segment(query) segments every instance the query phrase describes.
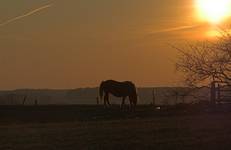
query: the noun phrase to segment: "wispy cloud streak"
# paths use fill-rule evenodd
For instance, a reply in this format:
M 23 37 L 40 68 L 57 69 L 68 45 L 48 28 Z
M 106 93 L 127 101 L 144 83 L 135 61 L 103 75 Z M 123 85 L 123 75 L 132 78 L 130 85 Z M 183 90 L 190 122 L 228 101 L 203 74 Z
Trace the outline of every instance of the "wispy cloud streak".
M 204 26 L 205 25 L 203 25 L 199 24 L 201 25 L 196 25 L 186 26 L 182 26 L 170 28 L 165 29 L 152 32 L 150 33 L 153 34 L 160 33 L 173 32 L 178 31 L 189 30 Z
M 11 19 L 5 21 L 1 23 L 0 22 L 0 27 L 4 26 L 8 24 L 21 19 L 29 16 L 39 12 L 50 7 L 52 7 L 52 4 L 48 4 L 48 5 L 43 6 L 35 9 L 22 15 L 15 17 Z

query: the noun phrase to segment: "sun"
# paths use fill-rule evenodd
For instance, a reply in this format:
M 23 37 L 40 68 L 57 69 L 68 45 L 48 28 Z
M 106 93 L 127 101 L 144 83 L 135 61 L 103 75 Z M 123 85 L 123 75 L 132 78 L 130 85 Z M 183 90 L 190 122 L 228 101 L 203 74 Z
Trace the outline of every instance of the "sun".
M 213 24 L 218 24 L 225 20 L 231 16 L 231 0 L 195 0 L 196 9 L 197 9 L 198 16 L 201 20 L 206 21 Z

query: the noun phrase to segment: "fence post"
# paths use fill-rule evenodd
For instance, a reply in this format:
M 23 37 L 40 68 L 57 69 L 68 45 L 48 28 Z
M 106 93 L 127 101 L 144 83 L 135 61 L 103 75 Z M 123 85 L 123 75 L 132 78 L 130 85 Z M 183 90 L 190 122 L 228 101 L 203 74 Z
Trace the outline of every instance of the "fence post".
M 25 104 L 27 97 L 28 96 L 24 96 L 22 104 L 23 106 Z
M 211 89 L 210 98 L 211 104 L 215 104 L 216 102 L 216 85 L 214 80 L 212 83 L 211 81 Z
M 174 92 L 175 96 L 175 104 L 179 103 L 178 102 L 179 95 L 178 91 L 176 91 Z M 184 103 L 184 100 L 182 99 L 183 100 L 182 103 Z M 177 90 L 177 89 L 176 88 L 176 90 Z
M 153 106 L 156 106 L 156 101 L 155 92 L 155 88 L 153 88 L 152 97 L 153 95 Z
M 99 102 L 99 97 L 97 95 L 96 99 L 97 105 L 101 104 Z
M 38 104 L 38 99 L 35 99 L 35 101 L 34 105 L 37 106 Z
M 218 84 L 217 91 L 217 100 L 219 104 L 221 101 L 221 95 L 220 91 L 221 89 L 220 84 Z

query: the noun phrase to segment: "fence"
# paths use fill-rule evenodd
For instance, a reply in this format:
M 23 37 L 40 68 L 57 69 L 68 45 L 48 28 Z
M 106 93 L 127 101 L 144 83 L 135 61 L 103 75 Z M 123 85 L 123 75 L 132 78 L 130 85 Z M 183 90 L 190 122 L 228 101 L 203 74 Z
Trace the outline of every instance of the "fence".
M 220 103 L 231 103 L 231 86 L 229 86 L 226 84 L 222 82 L 214 81 L 211 84 L 211 101 L 213 104 Z

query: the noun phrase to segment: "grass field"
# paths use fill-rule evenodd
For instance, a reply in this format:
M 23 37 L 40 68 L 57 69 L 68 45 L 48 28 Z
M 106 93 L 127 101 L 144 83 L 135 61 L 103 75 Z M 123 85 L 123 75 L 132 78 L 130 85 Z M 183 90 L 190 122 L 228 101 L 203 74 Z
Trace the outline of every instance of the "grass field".
M 226 111 L 218 111 L 214 112 L 197 110 L 192 112 L 187 109 L 177 109 L 156 110 L 152 107 L 148 106 L 140 106 L 133 112 L 126 110 L 121 110 L 115 106 L 109 109 L 105 109 L 101 106 L 85 106 L 71 105 L 69 106 L 0 106 L 0 150 L 71 150 L 73 149 L 78 150 L 87 149 L 91 150 L 100 149 L 119 149 L 139 149 L 143 150 L 150 149 L 168 149 L 183 150 L 187 149 L 198 150 L 215 150 L 230 149 L 231 145 L 231 112 L 226 107 Z

